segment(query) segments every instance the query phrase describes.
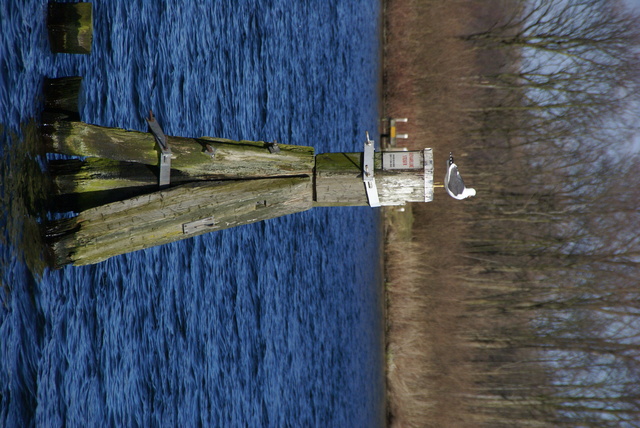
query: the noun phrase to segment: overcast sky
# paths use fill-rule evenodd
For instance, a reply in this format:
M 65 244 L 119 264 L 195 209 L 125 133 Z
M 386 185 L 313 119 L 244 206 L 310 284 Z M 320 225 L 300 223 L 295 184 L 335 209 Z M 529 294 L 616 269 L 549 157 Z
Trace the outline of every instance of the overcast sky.
M 636 8 L 640 9 L 640 0 L 623 0 L 631 6 L 635 8 Z
M 626 3 L 633 8 L 639 13 L 640 13 L 640 0 L 624 0 L 625 4 Z M 636 135 L 635 141 L 632 145 L 632 149 L 636 149 L 635 150 L 640 152 L 640 135 Z M 639 114 L 640 116 L 640 112 L 636 112 Z

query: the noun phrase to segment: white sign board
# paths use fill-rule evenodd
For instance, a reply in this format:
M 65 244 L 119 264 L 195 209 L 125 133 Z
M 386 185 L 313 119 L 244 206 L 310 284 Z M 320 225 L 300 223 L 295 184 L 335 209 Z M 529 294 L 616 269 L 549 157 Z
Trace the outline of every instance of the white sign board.
M 403 169 L 418 169 L 423 168 L 423 151 L 385 151 L 383 154 L 382 165 L 384 170 Z

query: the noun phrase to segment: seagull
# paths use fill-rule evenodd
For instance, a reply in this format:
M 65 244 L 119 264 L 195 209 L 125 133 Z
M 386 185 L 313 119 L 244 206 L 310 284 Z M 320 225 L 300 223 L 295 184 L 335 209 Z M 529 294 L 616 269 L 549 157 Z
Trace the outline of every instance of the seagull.
M 451 152 L 447 164 L 447 170 L 444 182 L 444 186 L 448 194 L 455 199 L 461 200 L 471 196 L 476 196 L 476 191 L 472 188 L 466 188 L 462 178 L 459 173 L 457 165 L 454 163 L 454 159 Z

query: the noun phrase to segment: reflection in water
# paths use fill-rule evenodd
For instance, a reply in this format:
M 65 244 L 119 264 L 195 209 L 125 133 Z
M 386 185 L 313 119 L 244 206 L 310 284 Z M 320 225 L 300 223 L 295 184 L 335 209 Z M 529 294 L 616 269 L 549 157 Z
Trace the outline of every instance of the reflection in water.
M 42 167 L 44 156 L 41 152 L 42 147 L 39 126 L 35 119 L 21 126 L 21 135 L 6 131 L 4 126 L 0 125 L 0 133 L 2 144 L 2 159 L 0 167 L 0 224 L 4 230 L 0 237 L 0 242 L 4 248 L 0 262 L 0 270 L 3 280 L 2 288 L 8 296 L 11 284 L 5 283 L 7 277 L 6 272 L 10 271 L 13 264 L 24 262 L 35 276 L 41 277 L 47 265 L 47 251 L 42 238 L 41 225 L 47 218 L 52 192 L 51 180 L 45 174 Z

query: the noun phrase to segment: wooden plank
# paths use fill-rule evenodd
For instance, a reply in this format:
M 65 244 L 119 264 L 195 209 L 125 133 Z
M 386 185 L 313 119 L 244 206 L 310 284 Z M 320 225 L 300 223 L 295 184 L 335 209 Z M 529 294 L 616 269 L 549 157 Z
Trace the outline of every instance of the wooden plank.
M 92 158 L 82 159 L 65 159 L 53 160 L 48 163 L 48 168 L 53 180 L 56 193 L 61 194 L 87 193 L 110 190 L 118 191 L 125 188 L 145 186 L 156 186 L 153 190 L 157 190 L 157 172 L 154 168 L 143 164 L 113 161 L 108 159 Z
M 83 159 L 61 159 L 48 161 L 48 169 L 53 181 L 55 194 L 58 195 L 57 202 L 61 211 L 81 211 L 101 205 L 132 197 L 154 192 L 158 190 L 158 168 L 143 164 L 128 162 L 122 162 L 97 158 L 87 158 Z M 176 186 L 195 180 L 175 170 L 172 173 L 172 185 Z
M 93 264 L 117 255 L 171 242 L 208 232 L 251 223 L 306 210 L 312 207 L 312 179 L 308 176 L 251 180 L 196 182 L 105 205 L 82 212 L 75 219 L 64 221 L 64 227 L 54 228 L 56 236 L 52 245 L 57 267 L 69 263 L 80 265 Z M 216 219 L 211 227 L 190 229 L 184 234 L 183 224 L 210 218 Z
M 229 179 L 308 175 L 312 174 L 314 166 L 314 151 L 313 147 L 278 144 L 280 152 L 272 155 L 268 150 L 269 142 L 237 141 L 212 137 L 189 138 L 167 136 L 172 153 L 171 169 L 199 179 Z M 159 164 L 159 154 L 154 136 L 150 133 L 98 126 L 75 121 L 55 121 L 43 124 L 43 137 L 50 151 L 67 155 L 96 157 L 156 166 Z M 207 145 L 216 153 L 213 157 Z

